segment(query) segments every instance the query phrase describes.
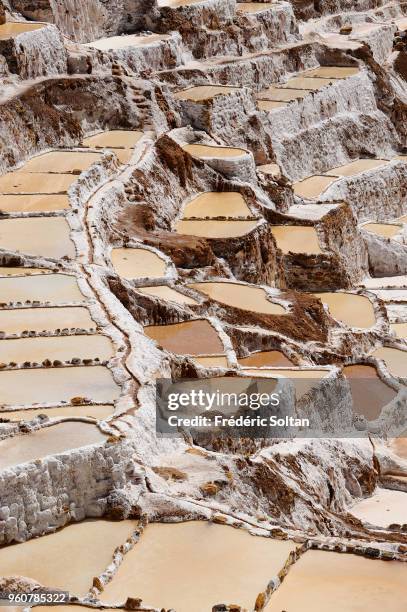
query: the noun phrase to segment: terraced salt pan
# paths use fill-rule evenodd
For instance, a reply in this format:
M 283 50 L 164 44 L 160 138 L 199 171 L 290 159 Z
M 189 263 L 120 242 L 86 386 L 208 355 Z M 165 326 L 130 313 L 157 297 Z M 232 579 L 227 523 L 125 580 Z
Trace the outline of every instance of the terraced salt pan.
M 89 310 L 83 307 L 43 308 L 31 308 L 0 310 L 0 330 L 8 334 L 13 334 L 20 333 L 26 330 L 31 331 L 40 332 L 44 330 L 51 331 L 67 328 L 79 328 L 88 330 L 96 326 L 90 315 Z
M 394 376 L 403 378 L 407 378 L 407 351 L 402 351 L 398 349 L 387 347 L 381 347 L 373 352 L 371 356 L 384 361 L 390 373 Z
M 341 166 L 330 169 L 326 174 L 341 177 L 345 177 L 354 176 L 361 173 L 383 166 L 389 163 L 389 161 L 384 159 L 357 159 L 357 160 Z
M 11 421 L 29 421 L 41 415 L 45 415 L 54 420 L 58 418 L 69 417 L 91 417 L 101 421 L 112 415 L 114 408 L 112 405 L 96 405 L 92 406 L 88 405 L 83 405 L 81 406 L 69 406 L 53 408 L 44 408 L 10 411 L 0 411 L 0 419 L 8 419 Z
M 316 255 L 322 253 L 319 243 L 317 232 L 314 227 L 306 226 L 271 226 L 272 233 L 276 240 L 277 246 L 284 254 L 291 253 L 289 252 L 299 253 L 299 252 L 311 255 Z
M 72 173 L 77 174 L 87 169 L 93 164 L 99 161 L 101 157 L 100 153 L 73 151 L 53 151 L 33 158 L 25 163 L 21 171 L 25 173 L 33 173 L 68 174 Z M 53 182 L 53 177 L 49 180 Z
M 192 298 L 181 293 L 165 285 L 157 285 L 159 286 L 146 287 L 138 289 L 141 293 L 162 299 L 166 301 L 171 301 L 179 304 L 194 305 L 200 303 Z
M 293 184 L 293 191 L 297 196 L 309 199 L 315 199 L 325 191 L 331 184 L 337 180 L 337 177 L 318 175 L 313 176 Z
M 286 89 L 279 87 L 271 86 L 266 89 L 260 92 L 257 97 L 263 100 L 268 100 L 278 102 L 286 102 L 294 100 L 303 98 L 310 93 L 308 90 L 300 89 Z
M 321 609 L 333 612 L 359 612 L 363 610 L 397 612 L 405 612 L 405 590 L 407 575 L 407 565 L 401 562 L 374 560 L 354 555 L 313 550 L 305 553 L 290 569 L 284 581 L 271 597 L 269 604 L 265 607 L 265 612 L 317 612 L 316 602 L 321 602 Z
M 111 255 L 113 266 L 116 272 L 121 276 L 128 279 L 143 278 L 159 278 L 165 275 L 167 267 L 166 262 L 154 252 L 141 248 L 118 248 L 112 250 Z
M 36 173 L 33 177 L 33 173 L 20 171 L 12 172 L 0 177 L 0 193 L 5 194 L 64 194 L 77 178 L 72 174 L 62 174 Z
M 407 337 L 407 323 L 395 323 L 390 325 L 391 330 L 395 332 L 396 336 L 399 338 L 406 339 Z
M 15 276 L 30 275 L 49 274 L 50 270 L 43 268 L 14 267 L 6 267 L 0 266 L 0 278 L 3 277 Z
M 152 605 L 166 609 L 173 608 L 179 612 L 208 612 L 216 603 L 233 602 L 247 609 L 253 609 L 257 594 L 265 588 L 270 578 L 279 572 L 289 554 L 296 546 L 289 541 L 278 541 L 251 535 L 245 531 L 227 526 L 195 521 L 170 525 L 158 523 L 148 525 L 139 542 L 125 557 L 114 579 L 106 586 L 102 596 L 104 602 L 118 602 L 135 595 Z M 188 587 L 180 589 L 179 576 Z
M 238 363 L 243 367 L 278 367 L 293 366 L 293 364 L 281 351 L 273 350 L 271 351 L 264 351 L 251 354 L 247 357 L 238 359 Z
M 391 238 L 398 234 L 401 231 L 402 227 L 401 225 L 390 224 L 372 223 L 368 223 L 361 226 L 362 229 L 383 237 L 387 238 Z
M 258 223 L 258 220 L 232 220 L 228 221 L 206 220 L 199 221 L 185 220 L 177 222 L 175 229 L 177 233 L 185 235 L 207 238 L 219 239 L 226 238 L 240 237 L 247 234 L 257 227 Z
M 199 195 L 186 204 L 183 214 L 183 218 L 186 219 L 194 217 L 198 218 L 213 217 L 235 217 L 250 216 L 251 212 L 242 195 L 237 192 L 206 192 Z
M 242 3 L 236 3 L 236 9 L 238 12 L 249 13 L 256 13 L 265 11 L 275 6 L 275 3 L 249 2 Z
M 353 411 L 357 414 L 365 416 L 367 420 L 375 420 L 380 416 L 382 409 L 396 397 L 397 393 L 380 379 L 375 368 L 371 366 L 358 364 L 344 367 L 343 372 L 344 376 L 349 380 L 353 401 Z
M 28 217 L 24 218 L 5 219 L 0 221 L 0 249 L 59 259 L 66 256 L 73 260 L 76 253 L 74 244 L 70 238 L 70 229 L 66 219 L 59 217 Z
M 205 1 L 203 0 L 157 0 L 157 3 L 158 7 L 166 7 L 175 8 L 183 6 L 188 6 L 201 3 Z
M 310 77 L 314 77 L 332 79 L 344 79 L 359 73 L 359 67 L 343 66 L 321 66 L 317 68 L 309 70 L 303 73 L 303 76 Z
M 296 398 L 299 399 L 309 391 L 317 386 L 319 381 L 328 376 L 329 372 L 328 370 L 318 369 L 306 369 L 262 368 L 245 368 L 244 372 L 247 376 L 271 378 L 284 378 L 291 379 L 294 385 L 296 392 Z
M 274 315 L 281 315 L 286 314 L 286 309 L 279 304 L 271 302 L 264 290 L 260 288 L 227 282 L 207 282 L 203 283 L 194 283 L 189 285 L 190 288 L 201 292 L 207 295 L 212 299 L 226 305 L 258 313 Z
M 223 355 L 217 356 L 207 356 L 195 357 L 194 362 L 204 367 L 219 367 L 228 368 L 228 362 L 227 358 Z
M 384 288 L 389 287 L 402 288 L 407 287 L 407 276 L 378 277 L 369 278 L 369 276 L 362 281 L 361 285 L 367 288 L 373 289 L 374 288 Z
M 93 366 L 91 367 L 65 367 L 30 369 L 23 369 L 4 371 L 0 371 L 0 406 L 30 406 L 34 404 L 53 404 L 65 401 L 69 403 L 73 397 L 83 397 L 95 402 L 112 403 L 120 396 L 120 389 L 114 381 L 111 372 L 103 366 Z
M 394 452 L 400 457 L 407 460 L 407 430 L 404 430 L 398 438 L 394 438 L 391 442 L 391 447 Z M 407 521 L 402 521 L 405 522 Z
M 0 302 L 24 302 L 28 300 L 44 302 L 48 301 L 57 304 L 61 304 L 69 302 L 84 302 L 85 298 L 79 288 L 76 277 L 63 274 L 34 274 L 25 276 L 12 276 L 5 278 L 0 278 Z
M 145 333 L 154 340 L 166 350 L 175 353 L 189 355 L 206 355 L 223 353 L 224 347 L 216 331 L 208 321 L 202 319 L 168 325 L 154 326 L 148 326 L 144 328 Z
M 258 100 L 257 105 L 259 109 L 265 111 L 270 112 L 277 108 L 281 108 L 287 104 L 285 102 L 281 102 L 266 100 Z
M 353 515 L 363 521 L 376 526 L 387 527 L 392 523 L 403 524 L 407 522 L 407 492 L 392 490 L 378 488 L 372 496 L 362 500 L 353 506 L 349 511 Z
M 222 95 L 227 95 L 234 92 L 239 91 L 239 88 L 235 87 L 216 85 L 203 85 L 189 88 L 178 92 L 174 94 L 174 98 L 180 100 L 187 100 L 197 102 L 203 102 L 207 100 L 210 100 L 217 96 Z
M 107 438 L 96 425 L 79 422 L 66 422 L 15 437 L 10 437 L 0 441 L 0 470 L 24 463 L 33 461 L 44 457 L 50 455 L 63 453 L 69 450 L 93 444 L 101 444 L 105 442 Z
M 73 335 L 69 336 L 63 336 L 43 337 L 0 340 L 0 362 L 14 362 L 22 365 L 25 361 L 36 362 L 41 362 L 47 359 L 65 361 L 73 358 L 90 359 L 98 357 L 101 361 L 110 359 L 113 354 L 113 347 L 111 341 L 108 337 L 101 335 Z
M 30 195 L 10 194 L 8 195 L 0 195 L 0 211 L 7 212 L 50 212 L 69 208 L 69 200 L 67 195 L 63 194 L 32 194 Z
M 224 158 L 234 158 L 246 155 L 247 154 L 244 149 L 228 147 L 215 146 L 211 145 L 189 144 L 183 145 L 183 149 L 189 153 L 193 156 L 201 159 Z
M 25 22 L 7 22 L 7 23 L 0 25 L 0 40 L 6 40 L 12 38 L 24 33 L 38 30 L 44 28 L 46 24 L 36 24 Z
M 84 139 L 82 143 L 82 147 L 98 148 L 102 149 L 106 148 L 115 149 L 133 149 L 143 136 L 143 132 L 139 131 L 121 130 L 112 130 L 99 133 Z
M 316 91 L 321 89 L 330 85 L 330 81 L 325 78 L 311 77 L 307 77 L 300 75 L 301 76 L 294 77 L 288 80 L 286 83 L 275 86 L 280 87 L 286 89 L 297 89 L 311 91 Z
M 116 36 L 101 39 L 87 43 L 83 46 L 85 46 L 105 51 L 110 50 L 114 50 L 132 47 L 142 47 L 162 41 L 167 40 L 171 37 L 168 35 L 160 35 L 156 34 L 144 35 L 130 34 L 132 35 Z
M 129 520 L 112 522 L 104 520 L 96 520 L 72 524 L 52 534 L 33 539 L 23 543 L 14 544 L 0 549 L 0 575 L 19 575 L 34 579 L 44 585 L 68 591 L 72 594 L 84 596 L 92 585 L 93 577 L 102 573 L 112 561 L 114 549 L 125 542 L 136 528 L 138 523 Z
M 314 293 L 315 297 L 319 298 L 328 308 L 329 312 L 334 319 L 341 322 L 349 327 L 366 328 L 372 327 L 376 322 L 373 306 L 367 297 L 349 293 L 333 293 L 328 292 L 324 293 Z

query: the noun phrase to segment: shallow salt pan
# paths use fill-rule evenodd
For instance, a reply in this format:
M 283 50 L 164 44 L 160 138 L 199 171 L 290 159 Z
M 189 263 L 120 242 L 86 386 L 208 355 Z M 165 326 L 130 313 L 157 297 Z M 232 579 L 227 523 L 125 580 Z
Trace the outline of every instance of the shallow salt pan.
M 237 3 L 236 8 L 237 12 L 250 13 L 256 13 L 265 11 L 275 6 L 275 3 L 269 3 L 263 2 L 265 3 L 255 2 L 245 2 L 243 3 Z
M 404 524 L 407 520 L 407 493 L 403 491 L 390 490 L 378 488 L 372 496 L 359 502 L 349 509 L 349 512 L 364 522 L 381 527 L 388 527 L 391 523 Z
M 13 194 L 7 195 L 0 195 L 0 211 L 7 212 L 49 212 L 68 209 L 69 207 L 69 200 L 67 195 L 63 194 L 29 194 L 25 195 Z
M 407 577 L 407 565 L 403 562 L 374 560 L 355 555 L 321 551 L 307 551 L 290 569 L 283 583 L 272 596 L 264 612 L 279 612 L 283 610 L 290 612 L 317 612 L 316 602 L 322 602 L 322 609 L 332 612 L 361 612 L 367 610 L 374 612 L 405 612 L 405 588 Z
M 309 77 L 313 77 L 333 79 L 344 79 L 359 73 L 359 67 L 341 66 L 321 66 L 315 69 L 312 69 L 303 73 L 303 76 Z
M 93 444 L 101 444 L 105 442 L 107 438 L 99 429 L 96 425 L 86 423 L 72 422 L 58 424 L 35 431 L 30 433 L 7 438 L 0 442 L 0 470 L 24 463 L 29 462 L 51 455 L 63 453 L 69 450 Z
M 219 367 L 228 368 L 228 362 L 227 358 L 223 355 L 217 356 L 203 356 L 194 358 L 194 362 L 204 367 Z
M 271 378 L 286 378 L 292 380 L 296 391 L 296 398 L 300 399 L 303 395 L 307 393 L 312 389 L 318 386 L 320 380 L 328 376 L 329 372 L 328 370 L 318 369 L 301 369 L 268 368 L 262 367 L 264 368 L 244 368 L 244 373 L 249 376 Z
M 94 328 L 96 325 L 90 316 L 88 309 L 81 307 L 47 308 L 37 308 L 32 308 L 0 310 L 0 330 L 8 334 L 20 333 L 26 330 L 40 332 L 44 330 L 51 331 L 67 328 L 76 328 L 87 329 Z
M 5 303 L 30 300 L 43 302 L 48 301 L 57 304 L 69 302 L 84 302 L 85 298 L 79 288 L 76 277 L 63 274 L 36 274 L 25 276 L 17 276 L 5 278 L 0 278 L 0 301 Z
M 137 527 L 137 521 L 126 521 L 112 522 L 104 520 L 96 520 L 72 524 L 52 534 L 33 539 L 23 543 L 14 544 L 0 549 L 0 575 L 19 575 L 34 579 L 43 585 L 69 591 L 73 594 L 84 596 L 92 585 L 93 577 L 103 572 L 112 561 L 114 549 L 125 541 Z
M 330 85 L 330 81 L 324 78 L 297 76 L 290 79 L 285 83 L 277 86 L 280 87 L 290 89 L 298 89 L 303 90 L 316 91 Z
M 190 355 L 206 355 L 223 353 L 223 345 L 216 331 L 207 320 L 200 319 L 186 322 L 167 325 L 155 326 L 148 326 L 144 328 L 145 333 L 154 340 L 166 350 L 174 353 Z
M 276 240 L 277 246 L 284 254 L 292 252 L 297 253 L 303 253 L 311 255 L 315 255 L 323 253 L 319 244 L 318 235 L 314 227 L 304 226 L 290 226 L 271 226 L 272 233 Z
M 184 219 L 195 217 L 197 218 L 214 217 L 233 217 L 250 216 L 251 212 L 241 194 L 237 192 L 207 192 L 198 195 L 186 204 L 183 215 Z
M 287 102 L 282 102 L 266 100 L 259 100 L 257 103 L 259 110 L 270 112 L 277 108 L 282 108 L 280 107 L 286 106 Z
M 121 130 L 110 130 L 112 131 L 107 131 L 85 138 L 82 143 L 82 147 L 101 148 L 126 149 L 132 149 L 143 136 L 143 132 L 139 131 Z
M 344 376 L 349 380 L 353 401 L 353 409 L 356 414 L 365 416 L 367 420 L 375 420 L 380 416 L 382 409 L 396 397 L 397 393 L 380 379 L 375 368 L 368 365 L 357 364 L 344 367 L 343 372 Z
M 358 159 L 354 161 L 344 165 L 330 169 L 326 174 L 329 175 L 333 175 L 341 177 L 352 176 L 359 174 L 359 173 L 374 169 L 386 165 L 390 161 L 382 159 Z
M 52 175 L 48 173 L 36 173 L 34 177 L 31 172 L 16 171 L 0 177 L 0 193 L 5 194 L 64 194 L 77 178 L 72 174 L 58 174 Z
M 376 319 L 374 313 L 373 305 L 367 297 L 349 293 L 328 293 L 317 293 L 313 295 L 318 298 L 328 307 L 329 312 L 334 319 L 341 322 L 349 327 L 366 328 L 370 328 L 376 323 Z
M 222 95 L 227 95 L 234 92 L 239 91 L 239 88 L 235 87 L 222 86 L 218 85 L 203 85 L 189 88 L 178 92 L 174 94 L 174 98 L 180 100 L 188 100 L 196 102 L 201 102 L 212 99 L 217 96 Z
M 4 371 L 0 371 L 0 406 L 31 406 L 35 404 L 51 404 L 63 401 L 70 402 L 73 397 L 81 397 L 88 398 L 92 401 L 104 403 L 111 403 L 119 397 L 120 389 L 114 381 L 111 373 L 107 368 L 100 366 L 63 368 L 65 367 L 30 369 L 23 369 Z
M 64 417 L 91 417 L 100 420 L 104 420 L 113 414 L 114 406 L 110 405 L 96 405 L 92 406 L 88 405 L 84 405 L 80 406 L 69 406 L 53 408 L 44 408 L 10 411 L 0 411 L 0 418 L 4 419 L 8 419 L 12 421 L 28 421 L 40 415 L 45 415 L 53 420 Z
M 68 223 L 64 218 L 56 217 L 27 217 L 29 218 L 5 219 L 0 221 L 0 249 L 59 259 L 65 256 L 73 259 L 76 253 L 74 244 L 70 238 L 70 229 Z
M 201 292 L 207 295 L 212 299 L 227 305 L 258 313 L 276 315 L 281 315 L 286 314 L 285 308 L 271 301 L 264 290 L 260 288 L 227 282 L 206 282 L 204 283 L 194 283 L 189 285 L 190 288 Z
M 0 25 L 0 40 L 6 40 L 17 36 L 23 33 L 36 31 L 45 27 L 45 24 L 36 24 L 25 22 L 7 22 L 7 23 Z
M 295 195 L 305 198 L 310 199 L 315 199 L 325 191 L 331 184 L 338 179 L 335 177 L 330 177 L 319 175 L 315 175 L 299 182 L 293 184 L 293 188 Z
M 277 102 L 286 102 L 294 100 L 303 98 L 310 93 L 309 91 L 301 89 L 286 89 L 279 87 L 271 86 L 266 89 L 260 92 L 257 97 L 262 100 L 267 100 Z
M 167 267 L 166 262 L 154 252 L 141 248 L 119 248 L 112 250 L 111 257 L 113 265 L 117 273 L 121 276 L 128 279 L 141 278 L 159 278 L 165 275 Z
M 221 158 L 234 158 L 243 156 L 247 154 L 247 153 L 244 149 L 211 145 L 187 144 L 183 146 L 184 150 L 191 154 L 191 155 L 202 159 Z
M 50 270 L 45 268 L 39 268 L 17 267 L 8 267 L 0 266 L 0 277 L 18 276 L 29 275 L 50 274 Z
M 141 47 L 156 43 L 160 41 L 168 40 L 171 37 L 167 35 L 149 34 L 151 35 L 133 35 L 115 36 L 101 39 L 87 43 L 85 43 L 85 46 L 97 49 L 104 51 L 109 50 L 114 50 L 132 47 Z
M 25 173 L 39 173 L 60 174 L 73 173 L 78 174 L 87 169 L 93 164 L 99 161 L 101 157 L 99 153 L 72 151 L 53 151 L 33 158 L 25 163 L 21 171 Z M 53 176 L 49 180 L 53 182 Z
M 198 221 L 186 220 L 177 222 L 175 229 L 177 233 L 185 235 L 216 239 L 239 237 L 243 236 L 247 234 L 257 227 L 258 223 L 258 220 L 250 220 L 246 221 L 234 220 L 226 221 L 208 220 Z
M 407 338 L 407 323 L 396 323 L 390 325 L 391 330 L 394 331 L 397 337 L 405 339 Z
M 25 361 L 42 363 L 45 359 L 66 361 L 75 358 L 86 359 L 99 358 L 101 361 L 110 359 L 113 354 L 113 347 L 109 338 L 102 335 L 74 335 L 70 336 L 41 337 L 0 340 L 0 362 L 14 362 L 22 365 Z
M 387 347 L 381 347 L 373 352 L 371 355 L 376 358 L 384 361 L 390 373 L 394 376 L 403 378 L 407 378 L 407 351 L 402 351 L 398 349 Z
M 167 301 L 171 301 L 179 304 L 194 305 L 198 304 L 198 302 L 192 298 L 181 293 L 165 285 L 157 285 L 159 286 L 146 287 L 138 289 L 141 293 L 162 299 Z
M 273 350 L 271 351 L 264 351 L 251 354 L 247 357 L 238 359 L 239 364 L 244 367 L 278 367 L 293 366 L 293 364 L 281 351 Z
M 137 596 L 152 605 L 167 609 L 173 608 L 179 612 L 208 612 L 215 604 L 233 602 L 252 610 L 258 593 L 264 590 L 269 580 L 279 572 L 289 554 L 295 547 L 294 543 L 253 536 L 240 529 L 203 522 L 192 521 L 185 523 L 148 525 L 139 542 L 125 557 L 114 579 L 105 588 L 102 598 L 107 603 L 123 601 L 129 596 Z M 180 589 L 180 576 L 185 587 Z
M 396 235 L 401 231 L 402 227 L 401 225 L 390 224 L 372 223 L 368 223 L 361 226 L 362 229 L 383 237 L 387 238 L 391 238 Z

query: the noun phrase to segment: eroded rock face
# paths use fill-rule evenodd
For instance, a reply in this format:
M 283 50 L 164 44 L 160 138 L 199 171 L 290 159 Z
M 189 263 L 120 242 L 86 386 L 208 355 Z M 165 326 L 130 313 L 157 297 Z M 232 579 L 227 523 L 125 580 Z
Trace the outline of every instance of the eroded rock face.
M 3 2 L 0 2 L 0 25 L 4 24 L 6 21 L 6 17 L 5 8 Z

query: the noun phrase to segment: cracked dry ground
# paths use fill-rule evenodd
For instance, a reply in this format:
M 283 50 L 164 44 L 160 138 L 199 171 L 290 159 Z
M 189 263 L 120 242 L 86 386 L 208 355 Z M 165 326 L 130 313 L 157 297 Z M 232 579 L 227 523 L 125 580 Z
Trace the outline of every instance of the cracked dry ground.
M 231 0 L 0 0 L 0 592 L 63 590 L 71 593 L 69 612 L 81 612 L 84 607 L 186 612 L 229 611 L 343 612 L 407 610 L 407 443 L 395 434 L 407 430 L 407 54 L 407 3 L 394 0 L 304 0 L 240 3 Z M 244 440 L 207 439 L 185 432 L 183 438 L 161 439 L 155 433 L 155 379 L 239 377 L 291 378 L 295 382 L 292 410 L 319 424 L 327 438 L 278 440 L 257 443 Z M 359 438 L 335 437 L 335 433 L 354 425 L 361 433 Z

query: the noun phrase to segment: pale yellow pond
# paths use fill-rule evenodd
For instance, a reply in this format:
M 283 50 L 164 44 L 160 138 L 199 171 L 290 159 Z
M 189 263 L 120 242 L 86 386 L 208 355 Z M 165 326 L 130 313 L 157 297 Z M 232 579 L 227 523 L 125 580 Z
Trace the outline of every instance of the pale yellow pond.
M 293 191 L 297 196 L 309 199 L 315 199 L 319 196 L 333 183 L 337 180 L 335 177 L 329 176 L 315 175 L 310 177 L 299 182 L 293 184 Z
M 107 436 L 102 433 L 96 425 L 78 422 L 66 422 L 43 428 L 27 434 L 10 437 L 0 441 L 0 470 L 48 456 L 63 453 L 69 450 L 93 444 L 102 444 L 107 440 Z
M 92 585 L 93 577 L 102 573 L 112 561 L 114 549 L 124 543 L 131 535 L 137 526 L 137 521 L 126 521 L 112 522 L 104 520 L 95 520 L 72 524 L 52 534 L 33 539 L 23 543 L 14 544 L 0 549 L 0 575 L 19 575 L 31 578 L 46 586 L 69 591 L 73 594 L 84 596 Z
M 82 146 L 96 148 L 111 148 L 116 149 L 125 148 L 123 149 L 133 148 L 143 136 L 143 132 L 139 131 L 121 130 L 112 130 L 110 131 L 102 132 L 86 138 L 82 141 Z
M 167 266 L 166 262 L 154 252 L 141 248 L 118 248 L 112 250 L 111 255 L 113 266 L 116 272 L 121 276 L 128 279 L 141 278 L 158 278 L 164 276 L 166 272 Z
M 376 358 L 384 361 L 389 371 L 392 375 L 396 377 L 407 378 L 407 351 L 402 351 L 398 349 L 387 347 L 381 347 L 373 352 L 371 355 Z
M 53 258 L 59 259 L 65 256 L 70 258 L 74 258 L 76 253 L 74 244 L 70 238 L 70 229 L 66 219 L 59 217 L 28 217 L 30 218 L 7 219 L 0 221 L 0 248 L 2 249 Z
M 88 359 L 97 357 L 101 360 L 110 359 L 114 353 L 111 341 L 108 337 L 101 335 L 72 335 L 68 336 L 42 337 L 0 340 L 0 362 L 13 362 L 21 364 L 27 361 L 40 363 L 45 359 L 66 361 L 73 358 Z
M 50 273 L 50 270 L 45 268 L 40 268 L 18 267 L 8 267 L 0 266 L 0 277 L 19 276 L 27 275 L 48 274 Z
M 216 331 L 208 321 L 203 319 L 167 325 L 153 326 L 148 326 L 144 328 L 145 333 L 154 340 L 166 350 L 172 352 L 180 354 L 199 355 L 203 355 L 218 354 L 223 352 L 223 345 Z
M 33 176 L 33 173 L 21 171 L 12 172 L 0 177 L 0 193 L 7 194 L 64 194 L 76 180 L 76 176 L 72 174 L 60 174 L 38 173 Z
M 14 194 L 8 195 L 0 195 L 0 211 L 7 212 L 49 212 L 68 209 L 69 207 L 69 200 L 67 195 L 63 194 L 28 194 L 26 195 Z
M 279 85 L 279 87 L 288 88 L 301 89 L 305 90 L 316 91 L 325 87 L 331 83 L 325 78 L 309 77 L 300 76 L 290 78 L 285 84 Z
M 353 515 L 363 521 L 376 526 L 387 527 L 393 523 L 402 524 L 407 523 L 407 492 L 392 490 L 378 488 L 371 497 L 361 500 L 348 510 Z
M 258 108 L 261 110 L 265 111 L 270 112 L 277 108 L 280 108 L 285 106 L 288 104 L 285 102 L 281 102 L 266 100 L 259 100 L 257 103 Z
M 169 38 L 168 35 L 156 35 L 158 34 L 143 35 L 131 34 L 133 35 L 116 36 L 105 38 L 84 44 L 86 46 L 98 49 L 103 51 L 121 49 L 131 47 L 138 47 L 150 45 Z
M 0 310 L 0 330 L 10 334 L 20 333 L 26 330 L 31 331 L 40 332 L 45 330 L 50 331 L 67 328 L 77 328 L 86 329 L 95 328 L 96 324 L 92 319 L 90 315 L 89 310 L 83 307 L 41 308 L 32 308 Z
M 0 406 L 30 406 L 34 404 L 57 403 L 64 401 L 70 402 L 73 397 L 83 397 L 100 403 L 111 403 L 119 397 L 120 389 L 114 381 L 110 370 L 102 366 L 84 367 L 24 369 L 0 371 Z
M 271 86 L 264 90 L 263 90 L 257 94 L 257 97 L 262 100 L 267 100 L 277 102 L 287 102 L 303 98 L 309 94 L 309 91 L 301 89 L 284 89 L 280 87 Z
M 215 239 L 239 237 L 244 236 L 256 228 L 259 222 L 258 220 L 247 220 L 249 221 L 239 220 L 220 221 L 214 220 L 206 220 L 198 221 L 187 220 L 176 223 L 175 231 L 180 234 Z
M 251 535 L 245 531 L 227 526 L 195 521 L 185 523 L 148 525 L 139 542 L 126 556 L 113 581 L 106 586 L 102 598 L 104 602 L 110 603 L 124 601 L 128 595 L 140 597 L 147 603 L 165 609 L 173 608 L 178 612 L 209 612 L 215 604 L 232 602 L 248 609 L 253 609 L 257 594 L 265 588 L 271 577 L 276 575 L 283 566 L 288 555 L 296 546 L 291 542 L 274 540 Z M 181 575 L 185 588 L 179 588 Z
M 274 303 L 269 299 L 264 290 L 260 288 L 227 282 L 207 282 L 205 283 L 194 283 L 189 285 L 190 288 L 197 290 L 207 295 L 212 299 L 224 304 L 253 312 L 275 315 L 281 315 L 286 313 L 285 308 L 279 304 Z
M 184 150 L 191 154 L 191 155 L 202 159 L 221 158 L 233 158 L 240 157 L 247 154 L 247 153 L 244 149 L 228 147 L 224 147 L 213 145 L 187 144 L 183 146 Z
M 385 165 L 389 163 L 388 160 L 380 159 L 358 159 L 342 166 L 341 166 L 330 169 L 326 174 L 338 176 L 340 177 L 353 176 L 365 171 L 371 170 Z
M 7 23 L 0 25 L 0 40 L 6 40 L 17 36 L 23 33 L 30 32 L 44 28 L 46 24 L 36 24 L 25 22 L 7 22 Z
M 335 293 L 325 292 L 327 293 L 314 293 L 315 297 L 319 298 L 328 308 L 329 312 L 333 318 L 349 327 L 368 328 L 372 327 L 376 322 L 373 306 L 369 299 L 364 296 L 348 293 L 343 293 L 339 292 Z
M 207 192 L 199 195 L 186 204 L 183 215 L 184 219 L 195 217 L 199 218 L 224 216 L 227 217 L 233 217 L 250 216 L 251 212 L 242 195 L 237 192 Z
M 39 415 L 46 415 L 52 420 L 65 417 L 92 417 L 98 420 L 104 420 L 113 414 L 114 410 L 114 406 L 110 405 L 82 405 L 78 406 L 68 406 L 52 408 L 47 408 L 31 409 L 11 411 L 0 411 L 0 418 L 4 418 L 13 421 L 31 420 Z
M 311 255 L 322 253 L 317 233 L 314 227 L 306 226 L 287 226 L 271 226 L 272 233 L 276 240 L 277 246 L 285 255 L 290 252 L 297 253 L 303 253 Z
M 54 173 L 61 174 L 74 172 L 77 174 L 87 169 L 93 164 L 100 160 L 101 156 L 99 153 L 74 151 L 53 151 L 33 158 L 24 164 L 21 171 L 31 173 Z
M 276 5 L 273 3 L 269 3 L 263 2 L 265 3 L 255 2 L 245 2 L 243 3 L 237 3 L 236 8 L 237 11 L 247 13 L 255 13 L 262 12 Z
M 275 591 L 266 607 L 264 612 L 315 612 L 319 611 L 340 612 L 384 612 L 405 612 L 407 569 L 407 563 L 367 559 L 360 556 L 315 550 L 307 552 L 293 565 L 281 586 Z
M 79 288 L 76 277 L 62 274 L 34 274 L 34 275 L 0 278 L 0 302 L 15 302 L 19 301 L 23 302 L 27 300 L 44 302 L 49 301 L 56 304 L 70 302 L 84 302 L 85 298 Z
M 391 330 L 394 331 L 398 338 L 403 338 L 403 339 L 407 338 L 407 323 L 395 323 L 390 325 Z
M 178 92 L 174 94 L 174 98 L 180 100 L 188 100 L 198 102 L 202 102 L 213 98 L 219 95 L 227 95 L 240 89 L 236 87 L 221 86 L 217 85 L 204 85 L 189 88 Z
M 158 285 L 156 286 L 140 288 L 137 290 L 144 294 L 162 299 L 166 301 L 171 301 L 179 304 L 194 305 L 198 304 L 198 302 L 192 298 L 181 293 L 165 285 Z
M 217 356 L 202 356 L 194 358 L 194 362 L 204 367 L 219 367 L 228 368 L 228 362 L 227 358 L 223 355 L 219 355 Z
M 359 73 L 359 67 L 343 66 L 321 66 L 317 68 L 309 70 L 303 73 L 303 76 L 309 77 L 313 77 L 333 79 L 344 79 Z
M 401 225 L 388 224 L 374 223 L 368 223 L 361 226 L 362 229 L 378 235 L 383 237 L 390 238 L 394 236 L 399 233 L 402 228 Z

